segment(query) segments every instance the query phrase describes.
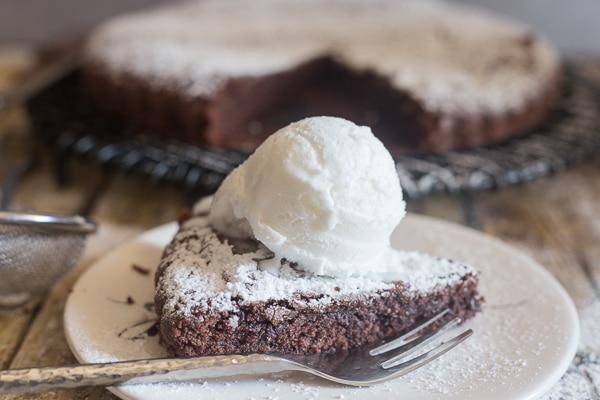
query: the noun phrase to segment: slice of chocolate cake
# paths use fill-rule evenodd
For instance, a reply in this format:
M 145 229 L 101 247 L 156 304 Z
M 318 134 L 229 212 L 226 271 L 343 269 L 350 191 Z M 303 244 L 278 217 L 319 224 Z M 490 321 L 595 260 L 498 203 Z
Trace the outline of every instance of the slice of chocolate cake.
M 390 236 L 405 214 L 405 204 L 393 161 L 389 153 L 369 128 L 338 118 L 323 116 L 298 121 L 274 133 L 241 165 L 229 174 L 215 194 L 210 205 L 201 201 L 165 250 L 157 271 L 155 301 L 162 341 L 172 355 L 186 356 L 214 354 L 260 352 L 312 354 L 352 348 L 398 333 L 445 309 L 451 310 L 438 324 L 459 316 L 464 322 L 480 310 L 482 300 L 477 291 L 477 272 L 469 266 L 414 252 L 400 251 L 391 247 Z
M 216 233 L 209 225 L 207 212 L 199 212 L 183 222 L 178 233 L 165 250 L 156 278 L 155 306 L 159 319 L 160 338 L 171 356 L 192 356 L 260 352 L 291 353 L 305 354 L 336 351 L 366 344 L 402 331 L 446 308 L 451 311 L 436 326 L 456 316 L 465 321 L 481 310 L 482 299 L 477 290 L 478 273 L 470 266 L 413 252 L 402 252 L 402 278 L 390 281 L 362 278 L 336 278 L 311 275 L 295 268 L 293 263 L 283 261 L 278 269 L 263 270 L 260 261 L 272 258 L 273 254 L 258 242 L 250 240 L 228 239 Z

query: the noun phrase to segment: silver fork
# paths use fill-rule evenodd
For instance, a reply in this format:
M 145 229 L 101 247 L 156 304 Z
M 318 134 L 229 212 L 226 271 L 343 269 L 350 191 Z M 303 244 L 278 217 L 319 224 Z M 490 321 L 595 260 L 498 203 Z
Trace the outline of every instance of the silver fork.
M 212 356 L 207 357 L 153 359 L 110 363 L 6 370 L 0 372 L 0 394 L 49 391 L 90 386 L 109 386 L 124 384 L 189 381 L 228 376 L 263 374 L 286 371 L 299 371 L 315 375 L 330 381 L 345 385 L 358 386 L 368 386 L 387 381 L 404 375 L 434 360 L 460 343 L 473 333 L 472 329 L 467 329 L 448 340 L 426 351 L 422 348 L 448 330 L 456 326 L 460 321 L 457 317 L 426 334 L 418 334 L 421 330 L 437 321 L 449 312 L 445 310 L 400 337 L 368 347 L 333 353 L 303 356 L 264 354 Z M 409 357 L 420 351 L 420 355 Z

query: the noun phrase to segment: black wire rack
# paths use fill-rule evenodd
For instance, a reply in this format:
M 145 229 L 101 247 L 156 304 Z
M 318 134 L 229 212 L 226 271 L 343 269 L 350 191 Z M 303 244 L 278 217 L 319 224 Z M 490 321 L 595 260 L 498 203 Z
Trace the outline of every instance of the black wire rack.
M 533 179 L 558 171 L 596 152 L 600 147 L 600 83 L 590 77 L 575 63 L 567 63 L 566 68 L 566 87 L 560 103 L 544 124 L 528 135 L 491 147 L 483 147 L 471 150 L 447 152 L 439 155 L 425 155 L 395 156 L 396 166 L 405 195 L 409 199 L 419 198 L 433 193 L 488 189 Z M 160 140 L 153 135 L 106 117 L 98 112 L 81 98 L 76 72 L 42 93 L 28 103 L 28 109 L 36 134 L 55 150 L 59 159 L 72 155 L 83 157 L 102 166 L 139 174 L 157 183 L 172 183 L 192 192 L 212 193 L 230 171 L 246 159 L 249 154 L 236 151 L 196 146 L 185 143 Z

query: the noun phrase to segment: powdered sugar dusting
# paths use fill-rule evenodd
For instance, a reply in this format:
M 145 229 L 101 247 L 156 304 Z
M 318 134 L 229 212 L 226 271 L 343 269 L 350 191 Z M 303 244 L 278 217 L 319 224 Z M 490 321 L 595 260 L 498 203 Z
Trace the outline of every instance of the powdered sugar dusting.
M 285 70 L 303 62 L 326 54 L 343 61 L 359 70 L 372 70 L 389 78 L 393 85 L 411 93 L 432 111 L 503 112 L 522 107 L 556 72 L 558 55 L 547 42 L 530 34 L 528 28 L 487 13 L 434 0 L 407 1 L 373 0 L 287 0 L 224 1 L 192 1 L 114 19 L 105 24 L 93 35 L 88 51 L 88 60 L 119 75 L 124 73 L 142 77 L 192 96 L 206 96 L 218 89 L 227 76 L 258 76 Z
M 402 281 L 408 291 L 428 291 L 439 285 L 450 285 L 460 281 L 465 274 L 476 275 L 476 270 L 467 265 L 420 253 L 407 251 L 392 251 L 384 262 L 391 263 L 386 273 L 372 276 L 338 278 L 314 275 L 295 269 L 293 264 L 283 260 L 277 270 L 262 268 L 262 261 L 273 256 L 262 244 L 254 251 L 236 255 L 232 244 L 222 242 L 209 224 L 205 213 L 187 220 L 167 248 L 159 268 L 167 268 L 156 289 L 170 299 L 165 308 L 166 313 L 182 313 L 188 316 L 193 308 L 235 311 L 239 305 L 251 302 L 263 302 L 275 300 L 286 300 L 318 309 L 330 305 L 338 299 L 353 297 L 385 296 L 394 286 L 394 281 Z

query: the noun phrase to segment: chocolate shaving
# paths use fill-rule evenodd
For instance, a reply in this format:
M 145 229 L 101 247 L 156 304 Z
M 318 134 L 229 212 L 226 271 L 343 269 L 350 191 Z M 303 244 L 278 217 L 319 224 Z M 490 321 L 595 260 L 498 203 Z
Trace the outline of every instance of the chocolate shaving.
M 143 275 L 148 275 L 150 274 L 150 270 L 149 269 L 144 267 L 137 264 L 132 264 L 131 267 L 134 271 Z

